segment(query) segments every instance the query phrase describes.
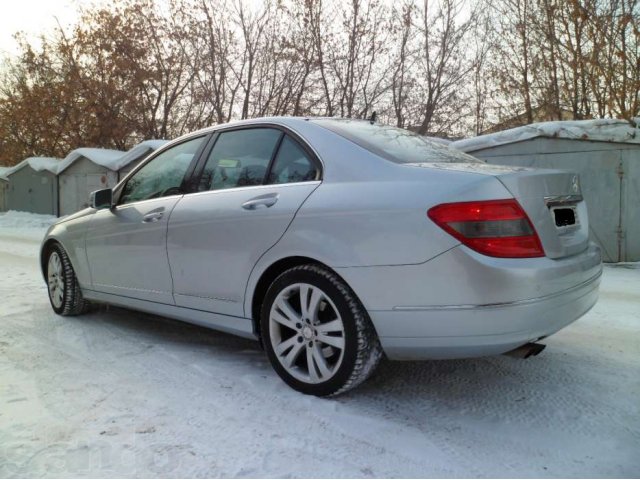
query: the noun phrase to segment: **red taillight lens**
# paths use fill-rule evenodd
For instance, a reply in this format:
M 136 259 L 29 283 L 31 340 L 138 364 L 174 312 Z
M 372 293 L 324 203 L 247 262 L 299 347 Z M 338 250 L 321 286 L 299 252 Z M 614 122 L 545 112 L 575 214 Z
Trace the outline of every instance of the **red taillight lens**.
M 507 258 L 521 258 L 540 257 L 544 256 L 544 251 L 534 228 L 523 209 L 515 199 L 466 202 L 441 204 L 430 209 L 427 213 L 430 219 L 465 245 L 481 253 L 489 256 Z

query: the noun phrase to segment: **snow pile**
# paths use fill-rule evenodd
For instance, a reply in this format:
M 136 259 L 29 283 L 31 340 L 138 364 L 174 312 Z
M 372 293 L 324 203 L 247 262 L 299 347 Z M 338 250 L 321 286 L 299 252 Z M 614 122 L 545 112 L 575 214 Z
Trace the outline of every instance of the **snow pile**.
M 9 211 L 4 213 L 0 213 L 0 250 L 13 255 L 18 255 L 26 257 L 32 257 L 37 255 L 39 251 L 39 246 L 49 226 L 57 220 L 56 216 L 37 214 L 28 212 L 16 211 Z M 5 266 L 0 257 L 0 265 Z M 6 238 L 13 239 L 9 243 Z M 0 305 L 0 312 L 2 309 L 2 305 Z
M 11 210 L 0 215 L 0 229 L 9 228 L 25 228 L 29 229 L 34 228 L 40 229 L 49 227 L 53 222 L 57 220 L 56 216 L 38 214 L 27 212 Z
M 6 173 L 10 171 L 13 168 L 11 167 L 0 167 L 0 180 L 7 180 L 6 177 Z
M 536 123 L 499 132 L 453 142 L 448 145 L 464 152 L 470 152 L 501 145 L 509 144 L 540 137 L 571 139 L 610 142 L 640 144 L 640 128 L 634 128 L 628 121 L 615 119 L 598 119 L 596 120 L 566 121 L 544 122 Z

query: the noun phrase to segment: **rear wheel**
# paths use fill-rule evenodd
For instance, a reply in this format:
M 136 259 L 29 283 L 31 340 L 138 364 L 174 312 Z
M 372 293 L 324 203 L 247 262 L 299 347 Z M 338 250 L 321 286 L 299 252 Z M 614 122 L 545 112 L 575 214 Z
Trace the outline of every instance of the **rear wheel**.
M 83 299 L 81 290 L 67 254 L 63 247 L 58 244 L 54 244 L 49 250 L 47 260 L 47 283 L 50 302 L 53 309 L 57 314 L 64 315 L 77 315 L 86 311 L 89 303 Z
M 279 276 L 267 291 L 261 314 L 261 333 L 264 345 L 272 365 L 281 378 L 291 387 L 306 394 L 325 396 L 339 394 L 357 386 L 372 374 L 382 355 L 380 343 L 366 311 L 350 288 L 334 272 L 317 265 L 304 265 L 290 269 Z

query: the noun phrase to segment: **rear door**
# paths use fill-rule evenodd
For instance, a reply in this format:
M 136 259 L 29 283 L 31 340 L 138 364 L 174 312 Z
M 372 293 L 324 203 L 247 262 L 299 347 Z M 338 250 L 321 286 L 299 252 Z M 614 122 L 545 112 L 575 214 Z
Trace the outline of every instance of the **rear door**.
M 320 183 L 320 163 L 304 145 L 278 129 L 269 127 L 254 127 L 222 131 L 208 154 L 197 185 L 198 192 L 184 196 L 174 209 L 169 223 L 167 249 L 173 278 L 175 303 L 180 306 L 237 316 L 244 316 L 243 304 L 245 289 L 250 272 L 260 257 L 280 239 L 304 201 Z
M 132 175 L 117 194 L 118 205 L 111 209 L 99 210 L 94 214 L 86 236 L 86 246 L 92 281 L 92 288 L 97 291 L 160 303 L 173 304 L 172 283 L 166 248 L 167 225 L 171 212 L 183 195 L 184 181 L 203 147 L 206 136 L 187 140 L 160 153 Z

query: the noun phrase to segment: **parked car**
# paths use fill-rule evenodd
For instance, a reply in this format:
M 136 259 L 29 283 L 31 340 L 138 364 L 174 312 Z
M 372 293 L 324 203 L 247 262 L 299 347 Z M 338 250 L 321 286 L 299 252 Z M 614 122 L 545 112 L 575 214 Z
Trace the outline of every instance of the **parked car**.
M 342 393 L 369 378 L 382 356 L 400 360 L 459 358 L 519 352 L 524 356 L 540 351 L 536 342 L 575 321 L 595 305 L 602 268 L 599 248 L 588 241 L 588 218 L 577 175 L 562 171 L 493 166 L 407 131 L 360 120 L 317 118 L 264 118 L 208 128 L 177 139 L 154 152 L 114 188 L 93 192 L 90 208 L 59 220 L 47 233 L 41 248 L 41 264 L 53 310 L 60 315 L 82 314 L 89 302 L 107 303 L 178 319 L 261 341 L 274 369 L 287 384 L 302 392 L 321 396 Z

